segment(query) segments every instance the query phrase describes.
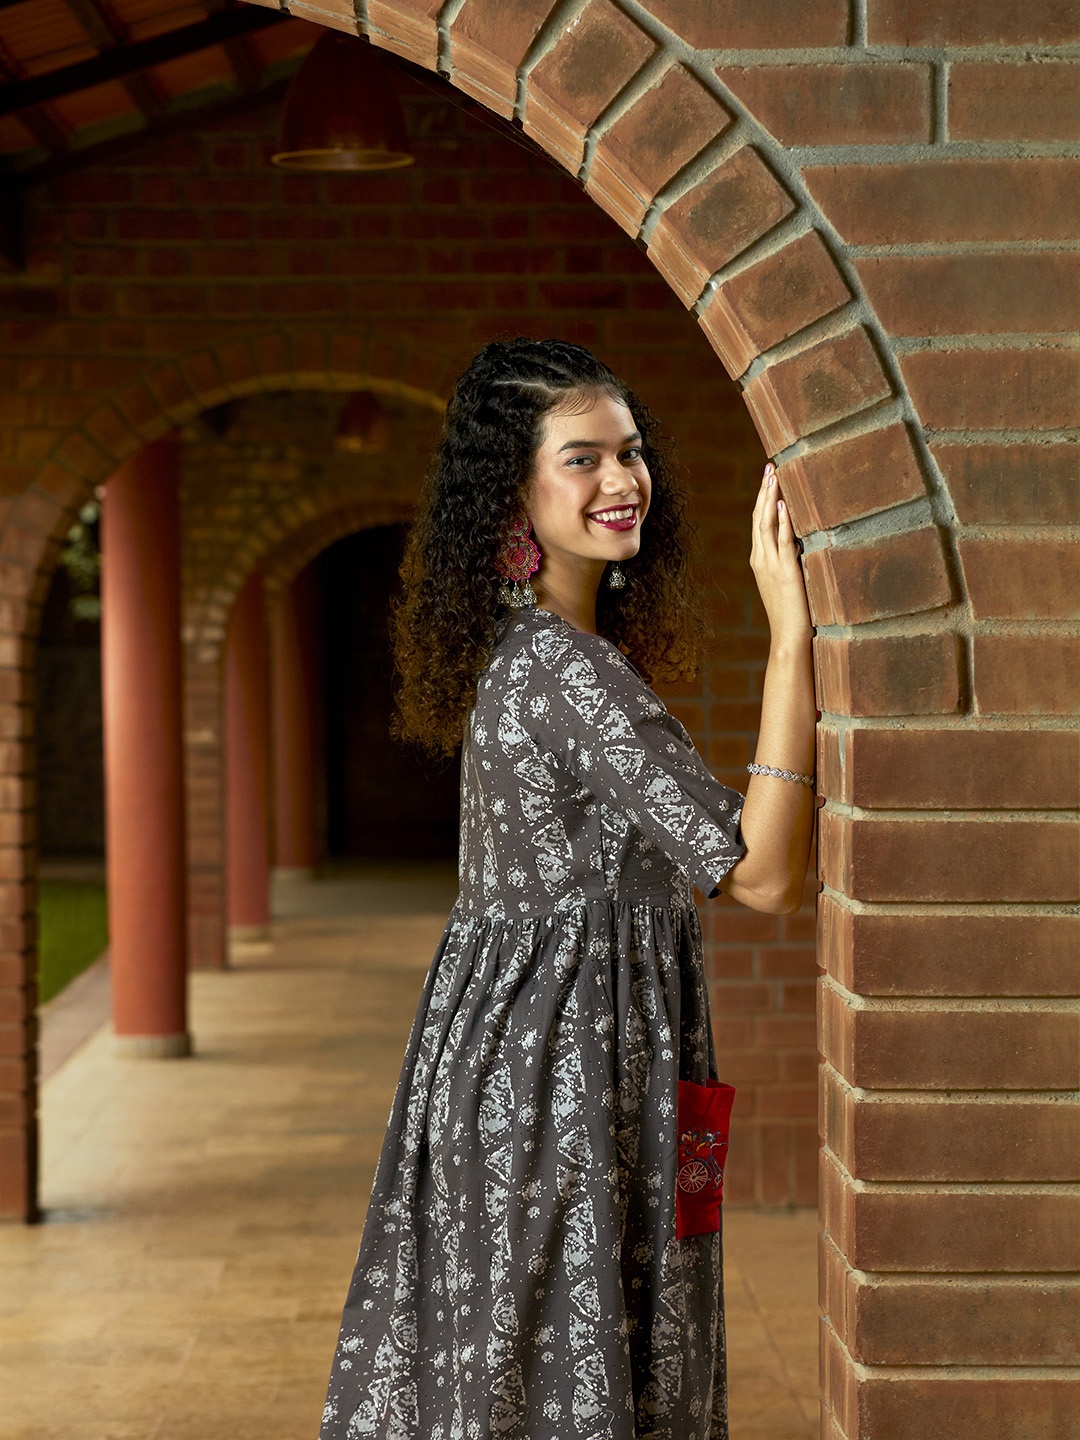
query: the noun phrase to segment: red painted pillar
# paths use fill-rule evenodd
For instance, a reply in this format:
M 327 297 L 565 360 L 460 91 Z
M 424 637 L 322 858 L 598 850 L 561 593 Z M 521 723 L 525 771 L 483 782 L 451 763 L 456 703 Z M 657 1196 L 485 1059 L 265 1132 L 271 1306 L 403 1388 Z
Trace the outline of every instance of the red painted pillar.
M 227 626 L 225 652 L 225 732 L 227 909 L 230 934 L 250 939 L 264 932 L 269 920 L 269 655 L 262 576 L 255 572 L 239 593 Z
M 316 699 L 317 671 L 316 597 L 313 573 L 309 565 L 282 594 L 272 617 L 271 632 L 273 715 L 273 759 L 275 820 L 274 864 L 278 874 L 311 875 L 317 862 Z
M 186 914 L 180 610 L 180 520 L 178 498 L 179 444 L 170 436 L 145 448 L 107 482 L 102 509 L 102 649 L 108 905 L 113 1020 L 117 1049 L 132 1056 L 159 1058 L 189 1054 L 186 1008 Z

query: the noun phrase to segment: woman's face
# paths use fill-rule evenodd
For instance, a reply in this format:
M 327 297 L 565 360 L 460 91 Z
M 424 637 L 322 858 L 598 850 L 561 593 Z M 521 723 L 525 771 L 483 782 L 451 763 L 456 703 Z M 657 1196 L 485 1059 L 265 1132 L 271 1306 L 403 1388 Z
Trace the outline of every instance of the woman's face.
M 594 392 L 572 398 L 566 410 L 555 408 L 543 417 L 540 443 L 526 497 L 526 509 L 545 561 L 567 561 L 574 558 L 602 562 L 625 560 L 637 554 L 640 547 L 640 528 L 651 500 L 651 479 L 641 452 L 641 436 L 628 406 L 604 392 Z

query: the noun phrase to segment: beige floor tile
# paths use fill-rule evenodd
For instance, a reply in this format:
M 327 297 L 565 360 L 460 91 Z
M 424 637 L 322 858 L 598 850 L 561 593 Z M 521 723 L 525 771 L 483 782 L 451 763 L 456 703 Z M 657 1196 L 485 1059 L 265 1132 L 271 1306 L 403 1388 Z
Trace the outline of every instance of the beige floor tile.
M 4 1440 L 156 1440 L 160 1420 L 153 1417 L 137 1417 L 124 1421 L 66 1414 L 56 1419 L 40 1418 L 23 1422 L 10 1416 L 0 1434 Z
M 362 873 L 276 887 L 272 942 L 234 948 L 232 971 L 192 975 L 193 1058 L 177 1062 L 130 1062 L 114 1056 L 107 1026 L 90 1035 L 53 1073 L 43 1089 L 43 1225 L 0 1229 L 0 1440 L 315 1440 L 342 1305 L 415 1005 L 456 888 L 447 867 L 370 867 Z M 730 1211 L 725 1226 L 733 1440 L 804 1440 L 816 1434 L 816 1216 Z M 90 1023 L 72 1004 L 63 1015 L 69 1033 Z M 101 984 L 86 989 L 100 1004 Z

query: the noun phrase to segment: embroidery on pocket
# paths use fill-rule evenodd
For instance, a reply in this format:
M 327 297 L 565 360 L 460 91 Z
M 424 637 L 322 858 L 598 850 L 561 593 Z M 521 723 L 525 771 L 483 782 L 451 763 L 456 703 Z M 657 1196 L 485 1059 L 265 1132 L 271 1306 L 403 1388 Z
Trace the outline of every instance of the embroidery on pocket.
M 720 1229 L 720 1206 L 723 1196 L 723 1172 L 728 1150 L 730 1115 L 735 1095 L 735 1088 L 716 1079 L 702 1083 L 678 1080 L 678 1152 L 676 1176 L 676 1239 L 716 1232 Z

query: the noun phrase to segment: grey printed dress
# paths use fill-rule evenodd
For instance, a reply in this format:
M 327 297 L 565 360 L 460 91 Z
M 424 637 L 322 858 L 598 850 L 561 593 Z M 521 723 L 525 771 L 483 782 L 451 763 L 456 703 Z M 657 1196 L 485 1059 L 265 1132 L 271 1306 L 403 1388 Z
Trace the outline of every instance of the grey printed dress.
M 717 1078 L 692 881 L 709 895 L 744 851 L 738 829 L 742 797 L 711 777 L 684 729 L 613 644 L 537 607 L 504 619 L 466 728 L 461 775 L 460 891 L 425 983 L 402 1068 L 335 1353 L 319 1440 L 724 1440 L 727 1435 L 721 1244 L 719 1233 L 675 1239 L 676 1080 Z

